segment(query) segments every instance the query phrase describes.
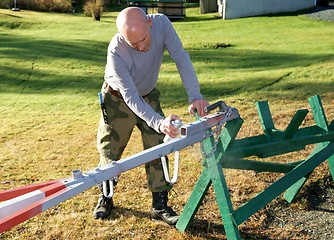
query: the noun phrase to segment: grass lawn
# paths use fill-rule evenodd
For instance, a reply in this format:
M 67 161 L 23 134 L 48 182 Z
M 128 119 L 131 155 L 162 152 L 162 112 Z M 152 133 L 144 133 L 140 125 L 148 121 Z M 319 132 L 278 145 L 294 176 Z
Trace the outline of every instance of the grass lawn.
M 6 189 L 70 176 L 72 169 L 91 170 L 97 166 L 99 157 L 95 147 L 96 133 L 100 112 L 97 94 L 102 84 L 108 43 L 116 31 L 115 24 L 116 11 L 105 13 L 99 22 L 78 14 L 61 14 L 26 11 L 14 12 L 0 8 L 0 189 Z M 309 108 L 307 97 L 320 94 L 329 122 L 334 118 L 334 32 L 333 23 L 311 20 L 300 14 L 254 17 L 223 21 L 216 13 L 200 15 L 197 8 L 187 9 L 187 19 L 172 22 L 192 60 L 200 81 L 203 95 L 212 103 L 220 99 L 237 108 L 245 122 L 239 137 L 247 137 L 263 133 L 255 106 L 255 101 L 268 100 L 277 129 L 284 129 L 297 109 Z M 160 222 L 151 222 L 149 212 L 152 198 L 146 187 L 144 168 L 139 167 L 122 175 L 116 190 L 115 201 L 116 209 L 107 221 L 94 220 L 92 213 L 97 200 L 97 189 L 90 189 L 23 223 L 0 235 L 1 239 L 199 239 L 224 239 L 225 235 L 213 190 L 210 191 L 188 232 L 182 233 Z M 162 66 L 158 88 L 162 93 L 162 105 L 166 115 L 173 113 L 180 115 L 185 123 L 195 120 L 187 114 L 187 98 L 174 63 L 167 53 Z M 197 145 L 181 151 L 181 162 L 179 179 L 171 194 L 170 203 L 180 214 L 202 169 L 200 152 Z M 233 202 L 237 207 L 280 176 L 228 170 L 226 174 Z M 263 209 L 239 227 L 242 237 L 275 239 L 284 237 L 291 238 L 305 237 L 301 228 L 286 226 L 273 230 L 267 226 L 268 213 Z M 142 150 L 138 131 L 135 131 L 123 156 L 128 156 Z M 322 164 L 312 176 L 310 181 L 323 178 L 329 174 L 327 164 Z M 280 158 L 281 162 L 309 155 L 311 148 L 303 152 Z M 313 123 L 309 116 L 304 124 Z

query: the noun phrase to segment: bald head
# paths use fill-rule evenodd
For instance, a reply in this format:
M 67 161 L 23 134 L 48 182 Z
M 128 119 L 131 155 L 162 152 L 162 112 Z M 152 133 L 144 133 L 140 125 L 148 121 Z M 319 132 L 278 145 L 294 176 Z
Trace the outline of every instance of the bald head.
M 119 32 L 124 38 L 127 43 L 133 48 L 137 50 L 145 52 L 149 50 L 150 46 L 150 29 L 152 25 L 151 19 L 148 17 L 142 9 L 135 7 L 129 7 L 121 11 L 117 17 L 116 22 L 117 28 Z
M 133 28 L 138 27 L 138 26 L 147 22 L 147 17 L 145 13 L 141 8 L 135 7 L 129 7 L 122 10 L 117 17 L 116 21 L 117 27 L 119 32 L 126 30 L 133 30 L 130 28 Z

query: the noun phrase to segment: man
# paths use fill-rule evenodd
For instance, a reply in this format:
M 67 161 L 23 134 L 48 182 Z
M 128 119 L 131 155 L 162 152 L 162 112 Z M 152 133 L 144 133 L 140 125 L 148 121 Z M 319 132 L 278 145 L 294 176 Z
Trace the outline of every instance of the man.
M 143 143 L 145 149 L 155 146 L 162 143 L 165 133 L 171 137 L 176 137 L 179 130 L 171 125 L 172 120 L 181 119 L 176 115 L 172 114 L 165 118 L 159 102 L 160 93 L 155 87 L 157 82 L 165 48 L 166 48 L 176 64 L 187 93 L 190 104 L 188 110 L 194 115 L 195 109 L 200 116 L 205 115 L 204 109 L 208 104 L 201 94 L 198 80 L 188 54 L 183 48 L 181 42 L 168 18 L 162 14 L 146 15 L 140 8 L 130 7 L 121 11 L 116 20 L 118 32 L 112 39 L 109 45 L 105 73 L 105 81 L 101 90 L 105 107 L 106 118 L 101 117 L 100 125 L 98 129 L 97 146 L 100 153 L 100 166 L 120 159 L 135 125 L 140 130 Z M 168 192 L 172 187 L 165 181 L 160 158 L 145 165 L 149 189 L 153 197 L 151 214 L 153 219 L 159 219 L 171 225 L 175 225 L 178 219 L 177 214 L 167 205 L 168 197 Z M 112 198 L 106 198 L 102 192 L 103 187 L 99 186 L 101 194 L 94 212 L 94 218 L 104 218 L 108 217 L 113 206 Z

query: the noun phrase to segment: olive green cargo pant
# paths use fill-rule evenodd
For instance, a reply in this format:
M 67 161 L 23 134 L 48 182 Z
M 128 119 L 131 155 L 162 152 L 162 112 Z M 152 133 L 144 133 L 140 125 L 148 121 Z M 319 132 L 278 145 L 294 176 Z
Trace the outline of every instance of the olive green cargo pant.
M 97 143 L 97 147 L 100 154 L 100 161 L 99 166 L 108 164 L 112 161 L 116 161 L 120 159 L 123 152 L 130 138 L 132 132 L 135 126 L 140 130 L 144 149 L 147 149 L 163 142 L 164 135 L 158 133 L 147 125 L 144 121 L 135 115 L 128 107 L 122 99 L 111 94 L 107 90 L 105 84 L 103 84 L 101 91 L 107 116 L 107 125 L 104 121 L 103 116 L 101 116 L 100 123 L 98 128 Z M 165 181 L 161 161 L 159 158 L 146 164 L 145 165 L 149 191 L 153 192 L 168 191 L 172 186 Z M 161 108 L 159 99 L 160 93 L 157 89 L 153 89 L 144 99 L 155 111 L 164 116 L 163 112 Z

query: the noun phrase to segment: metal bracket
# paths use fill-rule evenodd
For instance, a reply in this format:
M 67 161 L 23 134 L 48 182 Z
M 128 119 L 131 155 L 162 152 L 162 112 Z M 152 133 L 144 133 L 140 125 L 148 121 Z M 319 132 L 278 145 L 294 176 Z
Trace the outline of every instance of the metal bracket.
M 180 155 L 179 151 L 175 151 L 174 166 L 173 178 L 170 180 L 168 167 L 166 157 L 164 156 L 161 157 L 161 159 L 164 175 L 166 182 L 170 183 L 172 185 L 176 183 L 178 176 L 179 159 Z

